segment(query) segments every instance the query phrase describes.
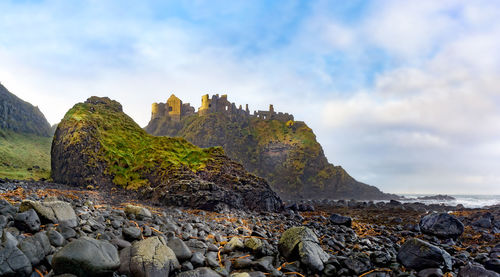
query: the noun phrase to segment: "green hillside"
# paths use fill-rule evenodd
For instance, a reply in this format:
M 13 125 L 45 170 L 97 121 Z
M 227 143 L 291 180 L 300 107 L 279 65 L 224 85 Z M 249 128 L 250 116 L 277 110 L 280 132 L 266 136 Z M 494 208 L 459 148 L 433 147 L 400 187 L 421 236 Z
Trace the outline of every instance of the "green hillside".
M 0 178 L 23 179 L 34 178 L 32 179 L 49 178 L 50 174 L 50 150 L 52 138 L 32 134 L 18 133 L 8 130 L 0 130 Z

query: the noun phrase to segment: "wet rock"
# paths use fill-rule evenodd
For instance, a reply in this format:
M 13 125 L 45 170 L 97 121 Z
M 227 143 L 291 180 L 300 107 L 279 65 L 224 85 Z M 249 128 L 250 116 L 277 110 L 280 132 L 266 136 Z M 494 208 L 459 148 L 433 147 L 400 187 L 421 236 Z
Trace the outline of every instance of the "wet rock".
M 429 269 L 425 269 L 418 272 L 417 277 L 442 277 L 443 275 L 443 273 L 441 269 L 437 268 L 427 268 Z
M 199 252 L 194 252 L 190 260 L 191 263 L 196 267 L 203 266 L 205 262 L 205 258 L 203 254 Z
M 111 244 L 109 242 L 97 240 L 91 238 L 83 237 L 69 243 L 58 251 L 53 257 L 52 262 L 53 269 L 56 274 L 70 273 L 81 277 L 92 276 L 108 276 L 120 266 L 120 260 L 116 248 Z
M 137 240 L 141 238 L 141 231 L 139 228 L 135 227 L 127 227 L 122 230 L 123 237 L 128 241 L 132 241 Z
M 168 241 L 167 246 L 170 247 L 175 254 L 177 258 L 181 261 L 189 260 L 192 256 L 192 253 L 188 246 L 180 239 L 176 237 L 170 237 Z
M 244 244 L 246 248 L 247 248 L 253 251 L 253 252 L 257 252 L 261 250 L 263 245 L 261 240 L 257 238 L 251 237 L 253 238 L 250 238 L 246 239 Z
M 0 247 L 0 276 L 18 276 L 22 277 L 30 275 L 32 271 L 32 267 L 31 263 L 27 257 L 26 257 L 22 251 L 15 247 Z
M 169 276 L 169 273 L 181 268 L 181 267 L 173 251 L 168 247 L 164 238 L 156 236 L 139 241 L 134 242 L 130 248 L 123 249 L 120 253 L 121 264 L 119 270 L 120 274 L 125 274 L 129 276 L 143 277 L 156 276 Z
M 433 235 L 440 237 L 447 238 L 456 238 L 460 236 L 464 231 L 464 227 L 463 223 L 454 216 L 447 213 L 434 213 L 425 216 L 421 219 L 419 225 L 422 232 L 426 234 Z
M 14 215 L 17 211 L 17 209 L 7 201 L 4 199 L 0 199 L 0 215 L 5 215 L 3 216 L 10 215 Z
M 494 258 L 487 260 L 484 264 L 485 268 L 489 270 L 496 271 L 494 272 L 500 273 L 500 259 L 498 258 Z
M 336 225 L 342 225 L 347 227 L 351 227 L 352 223 L 352 219 L 349 217 L 344 216 L 337 214 L 332 214 L 329 219 L 330 219 L 330 222 Z
M 241 240 L 241 239 L 237 237 L 233 237 L 224 247 L 223 251 L 224 253 L 228 253 L 233 251 L 236 249 L 240 249 L 244 248 L 244 244 Z
M 178 273 L 177 277 L 220 277 L 221 275 L 209 268 L 205 267 L 201 267 L 194 270 Z
M 78 220 L 74 211 L 70 203 L 61 201 L 57 201 L 43 202 L 28 200 L 24 200 L 21 204 L 19 209 L 21 212 L 26 211 L 30 209 L 34 209 L 40 218 L 44 223 L 59 223 L 63 222 L 69 227 L 76 227 L 78 224 Z
M 319 272 L 324 269 L 324 264 L 328 259 L 329 257 L 319 245 L 319 241 L 313 231 L 306 227 L 292 227 L 283 233 L 279 241 L 278 248 L 281 254 L 288 260 L 294 260 L 299 258 L 301 262 L 313 270 Z
M 488 270 L 480 266 L 476 265 L 468 265 L 466 266 L 461 268 L 458 273 L 457 277 L 499 277 L 500 275 L 493 271 Z
M 128 205 L 127 205 L 124 210 L 127 215 L 133 214 L 137 219 L 142 219 L 146 217 L 151 217 L 152 215 L 150 211 L 146 208 L 140 206 Z
M 397 260 L 406 267 L 411 268 L 416 270 L 420 270 L 428 268 L 438 268 L 443 267 L 446 269 L 451 270 L 452 263 L 451 260 L 451 256 L 445 251 L 440 248 L 429 243 L 416 238 L 412 238 L 407 240 L 401 247 L 397 255 Z
M 19 213 L 14 217 L 14 222 L 16 227 L 29 233 L 33 233 L 39 231 L 41 223 L 39 218 L 36 212 L 32 209 Z
M 51 245 L 58 247 L 63 245 L 65 240 L 63 236 L 58 232 L 55 230 L 50 230 L 46 232 L 49 239 Z
M 37 265 L 41 261 L 45 258 L 44 257 L 52 252 L 52 249 L 48 238 L 44 232 L 40 232 L 32 236 L 27 238 L 20 242 L 18 247 L 26 256 L 30 261 L 33 266 Z

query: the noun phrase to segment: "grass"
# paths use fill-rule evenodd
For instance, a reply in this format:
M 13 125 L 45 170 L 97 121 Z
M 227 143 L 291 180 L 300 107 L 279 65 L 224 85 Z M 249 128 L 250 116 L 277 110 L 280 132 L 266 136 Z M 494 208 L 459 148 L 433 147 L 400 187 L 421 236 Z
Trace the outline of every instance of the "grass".
M 147 176 L 151 174 L 162 175 L 159 179 L 167 179 L 169 173 L 178 169 L 189 169 L 194 172 L 201 170 L 205 167 L 207 162 L 212 159 L 214 154 L 223 153 L 223 150 L 219 147 L 203 149 L 196 146 L 181 138 L 157 137 L 148 134 L 120 109 L 113 109 L 113 105 L 120 105 L 116 102 L 109 100 L 111 102 L 105 105 L 99 104 L 80 103 L 74 106 L 65 116 L 60 126 L 74 131 L 68 133 L 71 137 L 64 138 L 70 140 L 70 145 L 83 143 L 90 137 L 98 141 L 101 148 L 97 154 L 94 149 L 86 148 L 88 156 L 96 157 L 93 162 L 106 162 L 106 174 L 111 175 L 115 184 L 131 189 L 136 189 L 140 187 L 150 185 Z M 96 130 L 89 133 L 88 130 Z
M 37 180 L 43 178 L 49 179 L 50 175 L 50 151 L 52 139 L 51 137 L 44 137 L 31 134 L 22 134 L 7 130 L 0 130 L 0 178 L 23 179 L 33 179 Z

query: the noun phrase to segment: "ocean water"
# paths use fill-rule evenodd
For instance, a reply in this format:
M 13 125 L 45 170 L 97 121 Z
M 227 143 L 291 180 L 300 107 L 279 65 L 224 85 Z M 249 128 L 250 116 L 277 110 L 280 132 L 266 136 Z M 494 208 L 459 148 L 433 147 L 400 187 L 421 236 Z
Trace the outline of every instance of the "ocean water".
M 432 196 L 434 195 L 412 194 L 406 194 L 402 196 L 404 196 L 411 199 L 400 201 L 405 203 L 418 202 L 428 204 L 440 204 L 442 203 L 446 205 L 454 206 L 460 204 L 467 208 L 481 208 L 487 206 L 500 205 L 500 195 L 448 195 L 455 198 L 457 200 L 424 200 L 416 199 L 417 197 Z

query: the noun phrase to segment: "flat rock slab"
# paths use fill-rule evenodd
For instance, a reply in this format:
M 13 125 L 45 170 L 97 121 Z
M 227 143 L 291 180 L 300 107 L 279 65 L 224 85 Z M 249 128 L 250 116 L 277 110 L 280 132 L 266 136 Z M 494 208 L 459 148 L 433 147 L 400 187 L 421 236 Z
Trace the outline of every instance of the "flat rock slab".
M 44 223 L 59 223 L 63 222 L 69 227 L 76 227 L 78 224 L 78 220 L 76 215 L 70 203 L 62 201 L 40 202 L 41 201 L 24 200 L 21 204 L 19 210 L 22 212 L 26 211 L 30 209 L 34 209 L 40 218 Z

